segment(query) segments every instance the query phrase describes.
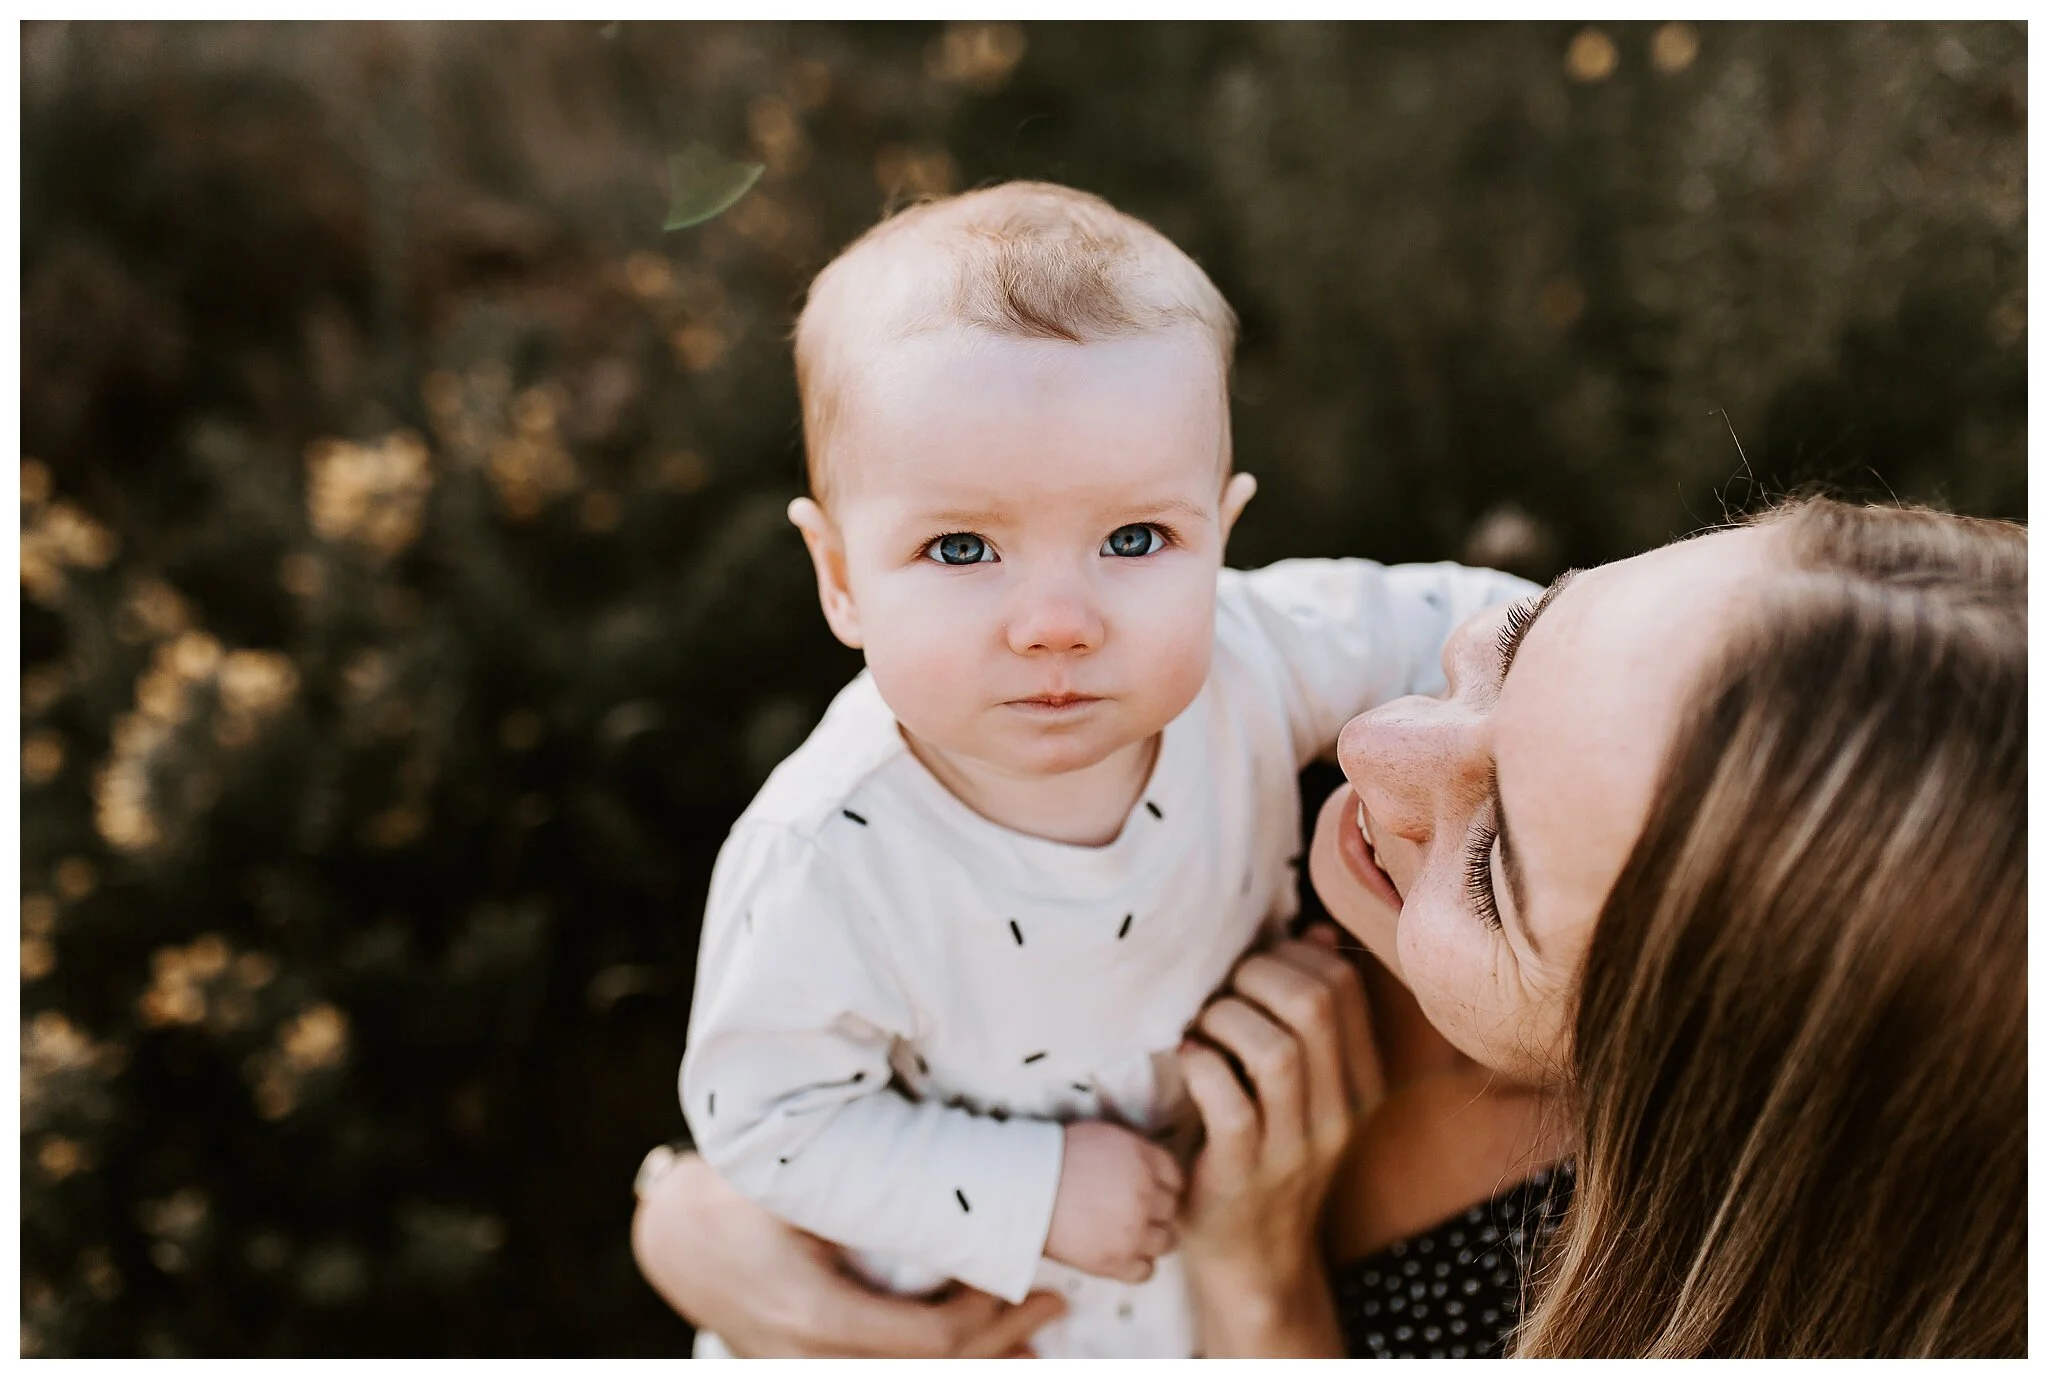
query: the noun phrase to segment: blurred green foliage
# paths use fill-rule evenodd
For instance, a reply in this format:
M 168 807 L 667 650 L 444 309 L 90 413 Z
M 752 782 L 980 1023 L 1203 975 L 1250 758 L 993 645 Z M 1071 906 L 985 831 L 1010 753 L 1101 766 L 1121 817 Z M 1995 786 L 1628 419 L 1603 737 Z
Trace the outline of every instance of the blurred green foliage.
M 803 474 L 787 336 L 807 278 L 893 201 L 1023 175 L 1079 184 L 1156 223 L 1208 267 L 1245 322 L 1234 400 L 1238 462 L 1263 480 L 1232 554 L 1243 565 L 1301 553 L 1475 559 L 1540 576 L 1634 551 L 1805 480 L 2017 518 L 2025 511 L 2025 33 L 2020 25 L 551 25 L 27 25 L 22 39 L 23 1352 L 39 1354 L 676 1354 L 688 1332 L 636 1278 L 625 1240 L 634 1165 L 681 1124 L 673 1097 L 703 889 L 724 830 L 858 664 L 822 627 L 800 543 L 780 514 Z M 716 219 L 664 236 L 668 156 L 696 144 L 766 171 Z

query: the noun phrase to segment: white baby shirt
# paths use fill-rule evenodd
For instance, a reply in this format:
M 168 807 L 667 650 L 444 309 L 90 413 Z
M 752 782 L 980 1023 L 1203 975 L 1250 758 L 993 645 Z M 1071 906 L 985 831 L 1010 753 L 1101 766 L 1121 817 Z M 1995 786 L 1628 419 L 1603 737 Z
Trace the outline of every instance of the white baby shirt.
M 1296 913 L 1300 834 L 1297 774 L 1356 713 L 1402 694 L 1441 692 L 1440 650 L 1448 632 L 1476 610 L 1530 592 L 1527 581 L 1451 564 L 1387 567 L 1365 560 L 1291 560 L 1253 572 L 1221 571 L 1214 661 L 1203 691 L 1164 730 L 1152 776 L 1115 842 L 1079 847 L 1010 832 L 967 809 L 913 757 L 866 672 L 838 695 L 809 739 L 775 770 L 723 845 L 710 885 L 680 1092 L 698 1149 L 736 1188 L 799 1227 L 852 1248 L 877 1283 L 912 1292 L 955 1278 L 1015 1302 L 1037 1287 L 1066 1292 L 1069 1314 L 1032 1338 L 1040 1355 L 1189 1355 L 1195 1339 L 1177 1254 L 1136 1288 L 1040 1259 L 1060 1175 L 1063 1121 L 1110 1117 L 1188 1153 L 1196 1123 L 1172 1056 L 1186 1028 L 1254 940 Z

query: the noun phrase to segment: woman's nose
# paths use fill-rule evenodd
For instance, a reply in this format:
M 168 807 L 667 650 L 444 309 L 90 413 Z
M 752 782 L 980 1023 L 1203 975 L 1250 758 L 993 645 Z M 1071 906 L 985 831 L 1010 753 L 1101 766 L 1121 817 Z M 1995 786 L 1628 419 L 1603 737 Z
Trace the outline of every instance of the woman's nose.
M 1032 581 L 1023 591 L 1009 618 L 1007 631 L 1010 648 L 1019 655 L 1084 653 L 1094 651 L 1102 645 L 1105 629 L 1101 614 L 1081 581 L 1061 577 Z
M 1375 824 L 1414 842 L 1426 842 L 1436 830 L 1439 820 L 1471 797 L 1475 788 L 1483 789 L 1486 767 L 1483 719 L 1460 701 L 1413 696 L 1389 702 L 1352 719 L 1340 732 L 1337 759 L 1355 793 L 1362 799 Z

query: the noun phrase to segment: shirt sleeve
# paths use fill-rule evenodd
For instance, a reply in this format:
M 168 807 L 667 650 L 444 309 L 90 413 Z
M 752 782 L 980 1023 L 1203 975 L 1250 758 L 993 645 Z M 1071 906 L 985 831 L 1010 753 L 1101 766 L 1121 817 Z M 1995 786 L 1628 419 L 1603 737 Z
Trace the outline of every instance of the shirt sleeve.
M 1450 633 L 1476 611 L 1538 591 L 1538 586 L 1509 574 L 1447 562 L 1387 566 L 1365 559 L 1292 559 L 1248 572 L 1227 572 L 1219 594 L 1220 626 L 1242 640 L 1251 656 L 1273 661 L 1272 679 L 1284 700 L 1299 766 L 1330 752 L 1345 721 L 1376 705 L 1409 694 L 1441 694 L 1445 687 L 1440 652 Z
M 999 1122 L 958 1107 L 913 1101 L 890 1086 L 889 1043 L 915 1034 L 915 1011 L 902 989 L 882 936 L 815 847 L 783 830 L 756 828 L 730 838 L 714 872 L 680 1086 L 683 1108 L 700 1151 L 736 1188 L 796 1226 L 851 1248 L 894 1255 L 1014 1302 L 1025 1297 L 1040 1259 L 1059 1182 L 1064 1142 L 1060 1125 L 1019 1118 Z

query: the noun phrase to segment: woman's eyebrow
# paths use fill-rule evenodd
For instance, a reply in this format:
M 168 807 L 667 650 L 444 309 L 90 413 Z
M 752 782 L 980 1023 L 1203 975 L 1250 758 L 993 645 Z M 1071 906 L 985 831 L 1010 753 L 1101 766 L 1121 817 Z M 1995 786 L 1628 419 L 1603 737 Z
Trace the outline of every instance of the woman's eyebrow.
M 1502 864 L 1518 925 L 1533 952 L 1538 951 L 1533 932 L 1526 922 L 1527 908 L 1525 884 L 1519 856 L 1512 846 L 1508 821 L 1496 771 L 1492 775 L 1492 801 Z M 1505 650 L 1501 674 L 1503 683 L 1521 646 L 1537 621 L 1555 598 L 1579 572 L 1575 567 L 1559 574 L 1545 590 Z

